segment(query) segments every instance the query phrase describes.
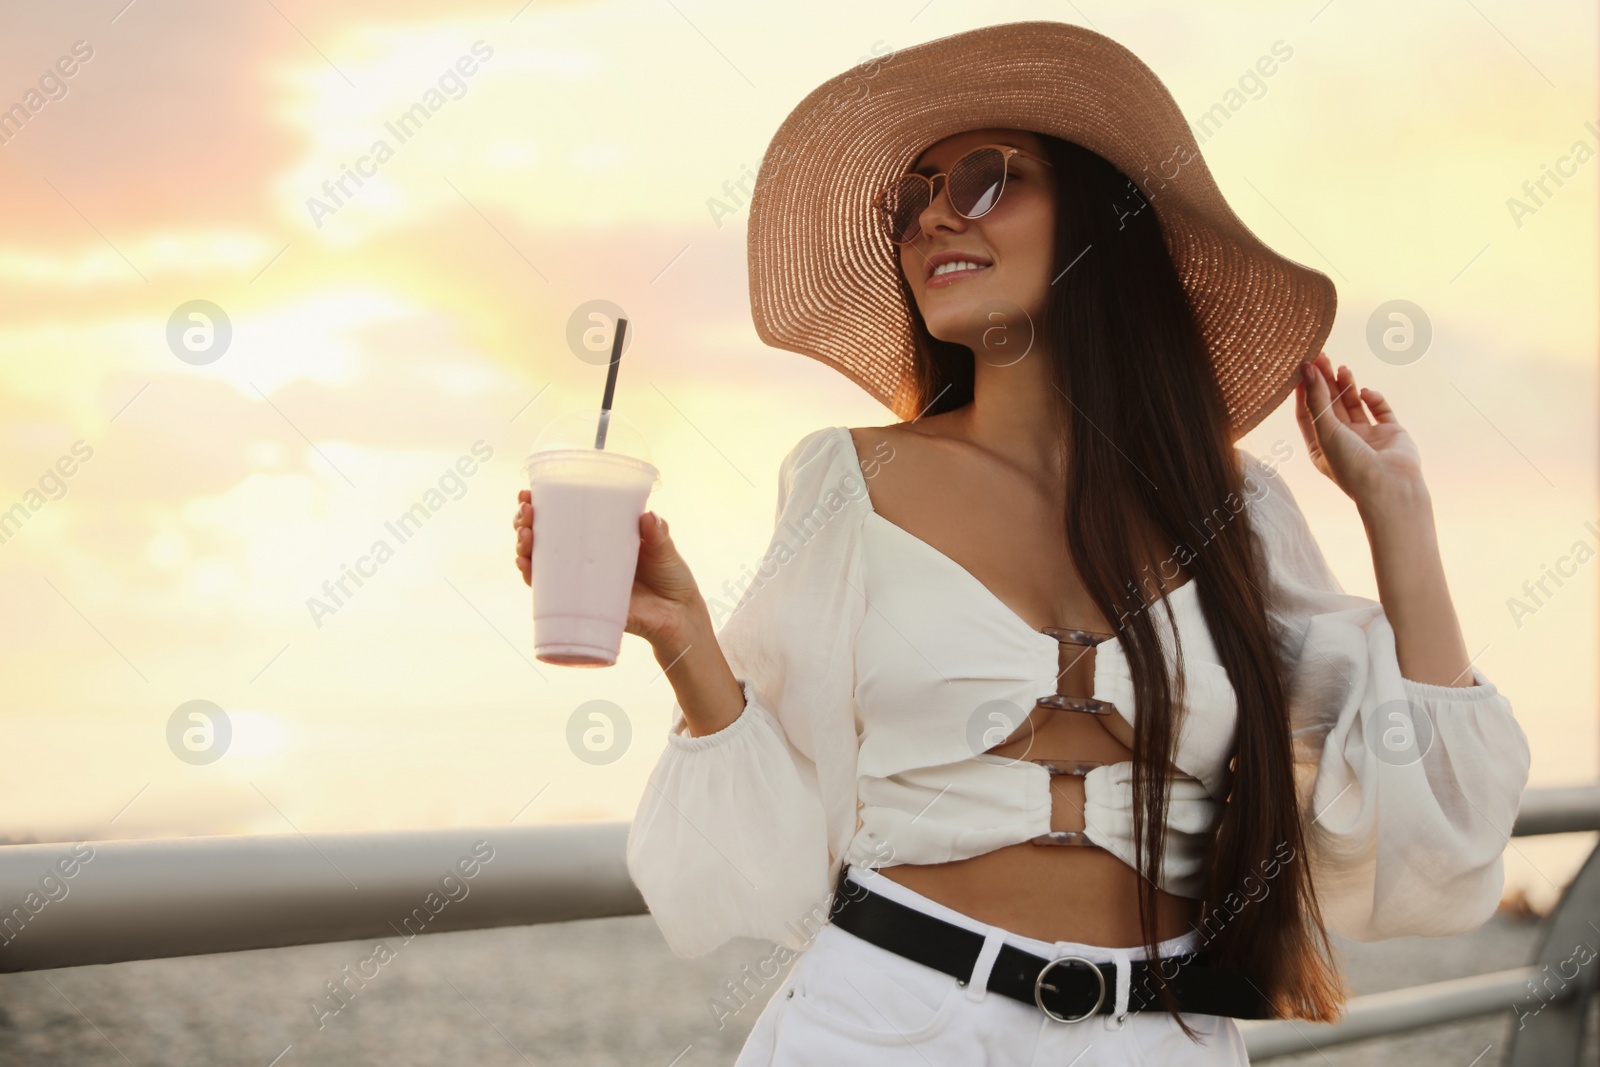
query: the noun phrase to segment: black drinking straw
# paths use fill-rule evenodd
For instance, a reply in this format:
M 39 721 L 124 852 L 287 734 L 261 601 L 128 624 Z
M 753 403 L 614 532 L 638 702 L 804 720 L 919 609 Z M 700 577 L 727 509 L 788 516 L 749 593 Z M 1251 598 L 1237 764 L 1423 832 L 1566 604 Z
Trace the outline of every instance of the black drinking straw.
M 595 449 L 603 449 L 611 411 L 616 380 L 627 324 L 626 318 L 619 318 L 616 323 L 611 359 L 609 363 L 595 445 Z

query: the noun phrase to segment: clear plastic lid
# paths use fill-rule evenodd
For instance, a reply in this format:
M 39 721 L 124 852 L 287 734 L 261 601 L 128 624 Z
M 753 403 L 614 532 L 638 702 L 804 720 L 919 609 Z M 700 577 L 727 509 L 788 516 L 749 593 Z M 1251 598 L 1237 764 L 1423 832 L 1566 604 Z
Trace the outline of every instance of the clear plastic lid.
M 595 443 L 603 411 L 596 407 L 569 409 L 546 419 L 539 429 L 525 465 L 545 453 L 563 452 L 562 459 L 582 460 L 586 453 L 592 455 L 600 453 L 634 459 L 648 465 L 652 473 L 656 471 L 648 438 L 631 420 L 614 409 L 607 415 L 604 448 L 596 450 Z M 661 480 L 657 473 L 651 487 L 658 488 Z

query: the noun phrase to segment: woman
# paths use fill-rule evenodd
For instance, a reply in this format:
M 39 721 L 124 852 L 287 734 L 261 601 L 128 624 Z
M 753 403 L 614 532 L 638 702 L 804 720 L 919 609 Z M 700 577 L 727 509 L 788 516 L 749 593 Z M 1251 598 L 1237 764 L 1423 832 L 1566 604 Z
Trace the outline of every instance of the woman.
M 1247 1063 L 1234 1018 L 1335 1018 L 1343 995 L 1325 931 L 1363 938 L 1471 930 L 1495 908 L 1503 879 L 1500 856 L 1528 775 L 1529 748 L 1506 700 L 1470 662 L 1448 592 L 1416 450 L 1388 404 L 1319 352 L 1333 316 L 1331 283 L 1261 247 L 1223 205 L 1171 97 L 1130 52 L 1078 27 L 1029 22 L 965 33 L 882 59 L 863 93 L 858 72 L 827 82 L 795 110 L 769 148 L 751 213 L 752 304 L 762 339 L 830 362 L 902 415 L 899 425 L 811 432 L 784 457 L 774 545 L 721 629 L 665 528 L 646 513 L 628 631 L 648 638 L 676 693 L 672 729 L 629 834 L 628 867 L 674 951 L 699 956 L 734 935 L 765 937 L 803 956 L 766 1003 L 738 1063 Z M 1343 594 L 1278 474 L 1232 444 L 1292 390 L 1310 462 L 1356 501 L 1370 540 L 1382 603 Z M 531 505 L 517 512 L 518 566 L 530 577 Z M 979 122 L 1005 114 L 1029 126 Z

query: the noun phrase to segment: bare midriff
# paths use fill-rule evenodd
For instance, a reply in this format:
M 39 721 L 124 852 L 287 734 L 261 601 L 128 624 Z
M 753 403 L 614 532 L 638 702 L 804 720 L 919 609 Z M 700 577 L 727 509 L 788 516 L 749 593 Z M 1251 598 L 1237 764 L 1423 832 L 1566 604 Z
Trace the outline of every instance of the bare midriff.
M 1112 947 L 1129 947 L 1141 943 L 1137 899 L 1142 875 L 1111 852 L 1094 845 L 1045 845 L 1023 842 L 963 860 L 937 864 L 900 864 L 878 869 L 881 874 L 929 898 L 979 920 L 1028 937 L 1049 941 L 1070 941 Z M 1012 736 L 987 752 L 1018 759 L 1046 758 L 1113 763 L 1132 760 L 1132 728 L 1118 713 L 1103 714 L 1038 707 Z M 1060 774 L 1051 776 L 1051 830 L 1084 830 L 1085 787 L 1082 776 Z M 1201 902 L 1156 889 L 1156 941 L 1184 935 L 1198 919 Z M 1094 649 L 1063 646 L 1065 665 L 1058 691 L 1071 696 L 1092 696 Z

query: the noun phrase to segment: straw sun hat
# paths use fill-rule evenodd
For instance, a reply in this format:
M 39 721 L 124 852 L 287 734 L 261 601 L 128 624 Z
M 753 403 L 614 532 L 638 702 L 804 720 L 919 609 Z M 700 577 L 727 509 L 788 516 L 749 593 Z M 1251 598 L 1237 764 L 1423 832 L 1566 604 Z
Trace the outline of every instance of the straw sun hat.
M 871 206 L 873 195 L 933 143 L 953 134 L 981 128 L 1014 128 L 1063 138 L 1102 155 L 1135 183 L 1157 217 L 1214 365 L 1237 440 L 1291 394 L 1302 363 L 1318 355 L 1331 329 L 1337 300 L 1330 278 L 1281 256 L 1255 237 L 1225 202 L 1172 95 L 1144 63 L 1113 39 L 1072 24 L 1032 21 L 986 27 L 885 54 L 830 79 L 808 94 L 779 127 L 763 158 L 749 209 L 748 250 L 751 308 L 757 333 L 765 344 L 813 357 L 843 373 L 905 420 L 914 419 L 911 324 L 898 285 L 894 248 L 876 224 Z

